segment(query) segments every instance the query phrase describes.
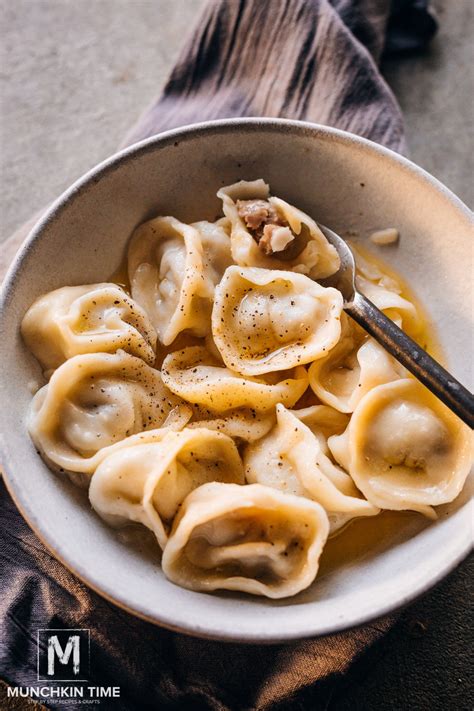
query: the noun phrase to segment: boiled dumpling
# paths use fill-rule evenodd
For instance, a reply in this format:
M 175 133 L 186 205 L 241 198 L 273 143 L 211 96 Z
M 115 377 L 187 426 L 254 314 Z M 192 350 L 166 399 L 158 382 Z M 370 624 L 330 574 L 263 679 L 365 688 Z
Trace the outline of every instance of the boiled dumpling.
M 161 547 L 165 545 L 170 524 L 186 496 L 197 487 L 209 482 L 216 481 L 239 484 L 244 484 L 243 467 L 237 448 L 231 438 L 223 434 L 204 428 L 190 430 L 186 429 L 180 432 L 170 432 L 159 442 L 151 444 L 138 444 L 108 456 L 98 467 L 91 480 L 89 496 L 92 506 L 110 525 L 122 525 L 130 521 L 142 523 L 154 532 Z
M 349 422 L 349 415 L 340 412 L 330 406 L 317 404 L 298 409 L 288 410 L 293 415 L 311 430 L 312 434 L 317 438 L 321 452 L 333 463 L 338 461 L 332 455 L 328 445 L 328 441 L 345 431 Z M 331 535 L 342 526 L 335 523 L 344 521 L 344 523 L 352 518 L 349 514 L 336 513 L 329 513 L 329 518 L 331 530 Z M 347 477 L 339 481 L 347 483 Z M 354 493 L 355 489 L 350 485 L 350 490 Z M 346 474 L 347 469 L 341 465 Z
M 221 412 L 240 407 L 248 407 L 260 412 L 272 410 L 279 401 L 290 406 L 297 402 L 308 386 L 308 376 L 304 367 L 297 367 L 286 373 L 282 372 L 259 377 L 243 377 L 236 372 L 221 366 L 205 348 L 197 346 L 183 349 L 167 356 L 163 362 L 162 369 L 163 380 L 170 390 L 189 402 L 205 406 L 217 412 Z
M 383 508 L 398 510 L 411 509 L 430 515 L 430 507 L 450 502 L 458 495 L 464 484 L 472 463 L 472 438 L 470 430 L 444 405 L 424 387 L 415 380 L 408 378 L 376 387 L 366 395 L 355 410 L 345 437 L 348 451 L 344 454 L 350 473 L 358 487 L 371 503 Z
M 350 415 L 344 414 L 329 406 L 323 405 L 313 405 L 301 409 L 289 411 L 307 426 L 318 440 L 321 450 L 325 456 L 331 460 L 332 458 L 348 473 L 348 468 L 334 456 L 328 445 L 330 441 L 335 440 L 346 430 Z M 328 512 L 330 527 L 330 535 L 334 536 L 343 530 L 349 522 L 357 516 L 357 512 Z M 353 485 L 346 477 L 339 479 L 344 491 L 350 495 L 361 496 Z M 377 507 L 372 507 L 372 512 L 367 508 L 367 515 L 376 515 L 379 510 Z
M 356 280 L 359 291 L 363 294 L 390 318 L 396 322 L 400 327 L 412 337 L 416 339 L 421 327 L 421 323 L 416 307 L 409 301 L 396 292 L 388 290 L 382 286 L 372 283 L 359 276 Z
M 398 280 L 385 272 L 375 263 L 366 258 L 360 248 L 351 243 L 351 248 L 356 256 L 356 283 L 359 290 L 390 318 L 413 338 L 419 334 L 422 323 L 417 307 L 410 301 L 401 295 L 402 288 Z
M 329 514 L 345 514 L 345 522 L 357 516 L 369 516 L 379 514 L 379 509 L 361 497 L 349 475 L 333 463 L 330 458 L 323 429 L 318 427 L 314 416 L 313 421 L 313 431 L 297 417 L 298 411 L 289 411 L 281 405 L 277 405 L 277 423 L 274 429 L 263 439 L 247 446 L 244 452 L 244 463 L 247 481 L 273 487 L 292 494 L 313 499 L 322 505 Z M 302 418 L 309 418 L 307 411 Z M 340 525 L 340 515 L 336 521 Z M 338 425 L 335 431 L 341 431 Z M 329 432 L 334 430 L 331 426 Z
M 172 581 L 184 587 L 199 591 L 234 590 L 275 598 L 281 598 L 293 595 L 306 588 L 312 583 L 318 571 L 319 559 L 329 531 L 328 519 L 323 508 L 316 503 L 260 485 L 242 486 L 214 483 L 201 486 L 186 498 L 174 524 L 163 554 L 162 565 L 165 575 Z
M 233 263 L 231 252 L 230 238 L 226 229 L 228 221 L 224 218 L 215 222 L 199 221 L 191 224 L 199 232 L 203 253 L 204 275 L 208 282 L 212 296 L 214 291 L 214 287 L 220 280 L 227 267 Z
M 342 336 L 339 342 L 326 357 L 315 361 L 309 369 L 310 386 L 321 401 L 344 413 L 351 413 L 365 394 L 375 386 L 402 377 L 403 369 L 376 341 L 365 334 L 356 325 L 351 323 L 346 315 L 342 314 Z
M 165 345 L 169 345 L 181 331 L 186 330 L 197 336 L 204 336 L 210 329 L 210 316 L 215 286 L 227 264 L 231 262 L 229 237 L 221 226 L 199 223 L 194 226 L 184 224 L 172 217 L 159 217 L 143 224 L 133 234 L 128 253 L 128 267 L 132 296 L 147 312 L 158 333 L 160 341 Z
M 118 286 L 112 283 L 100 283 L 98 284 L 60 288 L 37 299 L 28 310 L 22 321 L 21 329 L 23 337 L 28 347 L 46 370 L 54 369 L 67 359 L 75 355 L 98 352 L 116 352 L 119 348 L 141 358 L 152 366 L 155 358 L 156 333 L 145 311 Z
M 329 406 L 318 404 L 316 405 L 311 405 L 301 408 L 290 410 L 290 412 L 309 428 L 315 435 L 326 440 L 331 436 L 342 433 L 346 428 L 349 422 L 349 416 Z
M 313 219 L 306 214 L 281 199 L 269 196 L 269 187 L 262 179 L 252 181 L 242 181 L 220 189 L 217 195 L 223 202 L 223 211 L 231 224 L 231 242 L 233 259 L 237 265 L 292 270 L 317 278 L 326 278 L 339 270 L 340 261 L 336 250 L 327 240 Z
M 256 375 L 289 368 L 308 363 L 322 357 L 337 344 L 341 333 L 340 319 L 343 302 L 340 292 L 332 288 L 324 288 L 303 275 L 282 271 L 231 266 L 226 271 L 216 290 L 212 318 L 212 330 L 214 341 L 227 367 L 244 375 Z
M 192 420 L 186 425 L 190 428 L 203 427 L 221 432 L 231 437 L 238 443 L 245 442 L 252 442 L 260 439 L 268 433 L 275 423 L 275 415 L 273 411 L 262 412 L 258 412 L 254 409 L 248 408 L 237 408 L 221 412 L 217 412 L 199 405 L 193 405 L 193 415 Z
M 100 353 L 76 356 L 67 361 L 54 372 L 48 384 L 39 390 L 33 400 L 29 421 L 30 434 L 45 459 L 57 468 L 75 472 L 92 472 L 97 464 L 96 453 L 134 434 L 166 425 L 173 419 L 182 402 L 163 385 L 160 372 L 148 366 L 142 360 L 121 351 L 113 355 Z M 185 421 L 193 414 L 188 411 Z

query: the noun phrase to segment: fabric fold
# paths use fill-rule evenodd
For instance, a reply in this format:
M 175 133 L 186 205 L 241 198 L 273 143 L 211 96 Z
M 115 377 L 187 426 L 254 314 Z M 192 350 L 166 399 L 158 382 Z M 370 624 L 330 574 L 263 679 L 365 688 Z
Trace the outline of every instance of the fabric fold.
M 205 120 L 238 116 L 262 116 L 291 118 L 329 125 L 372 139 L 398 151 L 404 151 L 403 120 L 395 98 L 379 72 L 370 51 L 378 59 L 384 45 L 384 31 L 388 18 L 388 3 L 366 2 L 371 7 L 366 11 L 356 3 L 345 0 L 335 0 L 332 6 L 329 0 L 288 0 L 281 2 L 266 0 L 216 0 L 205 6 L 194 33 L 184 48 L 160 96 L 127 135 L 123 145 L 128 145 L 170 128 Z M 367 49 L 352 32 L 351 27 L 367 42 Z

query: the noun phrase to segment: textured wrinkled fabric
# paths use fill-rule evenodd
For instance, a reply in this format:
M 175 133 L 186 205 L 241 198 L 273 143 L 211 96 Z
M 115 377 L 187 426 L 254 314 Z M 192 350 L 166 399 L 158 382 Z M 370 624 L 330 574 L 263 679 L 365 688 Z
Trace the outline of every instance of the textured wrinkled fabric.
M 403 120 L 395 99 L 378 71 L 376 60 L 382 51 L 389 10 L 388 0 L 332 0 L 281 0 L 217 0 L 206 5 L 199 22 L 200 30 L 183 49 L 162 93 L 127 136 L 125 144 L 135 142 L 160 130 L 209 119 L 237 116 L 265 116 L 294 118 L 334 126 L 377 141 L 396 150 L 404 151 Z
M 355 674 L 370 667 L 383 645 L 394 618 L 387 618 L 358 629 L 320 639 L 262 647 L 200 640 L 154 627 L 117 608 L 80 583 L 63 565 L 53 558 L 22 518 L 0 481 L 0 616 L 2 624 L 2 645 L 0 649 L 0 674 L 8 684 L 26 686 L 36 684 L 37 636 L 38 628 L 89 628 L 91 637 L 90 684 L 121 687 L 121 700 L 103 700 L 100 710 L 192 709 L 282 711 L 286 709 L 326 709 L 336 701 Z M 216 0 L 207 4 L 162 93 L 130 131 L 123 146 L 165 129 L 202 120 L 234 116 L 276 116 L 309 120 L 349 130 L 400 151 L 404 150 L 403 122 L 399 108 L 378 67 L 380 57 L 423 49 L 436 30 L 436 21 L 430 13 L 427 0 Z M 26 226 L 8 241 L 0 267 L 5 267 L 27 233 Z M 8 708 L 23 709 L 34 707 L 29 701 L 9 699 Z M 7 708 L 5 686 L 0 686 L 0 707 Z M 48 708 L 78 708 L 67 704 L 49 701 Z

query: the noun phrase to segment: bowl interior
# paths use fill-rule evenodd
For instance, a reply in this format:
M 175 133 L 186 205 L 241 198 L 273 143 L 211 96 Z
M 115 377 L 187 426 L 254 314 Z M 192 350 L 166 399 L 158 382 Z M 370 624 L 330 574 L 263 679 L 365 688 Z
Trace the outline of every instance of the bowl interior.
M 340 132 L 295 122 L 249 120 L 220 122 L 168 133 L 127 151 L 91 172 L 55 204 L 21 253 L 5 284 L 1 348 L 5 377 L 2 384 L 2 428 L 7 482 L 19 507 L 45 543 L 85 582 L 122 606 L 153 621 L 198 635 L 263 642 L 317 635 L 349 627 L 385 613 L 431 586 L 463 557 L 469 547 L 470 519 L 466 492 L 443 511 L 437 522 L 428 524 L 421 516 L 405 515 L 367 547 L 361 546 L 334 566 L 328 561 L 314 585 L 296 598 L 278 602 L 232 594 L 210 595 L 191 592 L 168 583 L 161 571 L 156 551 L 137 542 L 130 544 L 102 523 L 90 509 L 86 496 L 67 481 L 52 474 L 40 460 L 26 432 L 25 421 L 33 383 L 42 381 L 39 367 L 22 344 L 18 328 L 23 314 L 37 296 L 60 286 L 105 281 L 122 263 L 126 242 L 137 225 L 153 215 L 171 214 L 185 221 L 216 218 L 220 212 L 216 189 L 235 180 L 262 177 L 271 184 L 272 192 L 307 211 L 320 222 L 345 235 L 355 231 L 363 237 L 375 229 L 395 226 L 401 231 L 400 245 L 378 249 L 380 256 L 401 273 L 416 292 L 435 324 L 452 373 L 468 386 L 472 384 L 469 337 L 472 318 L 470 306 L 470 272 L 466 259 L 471 254 L 472 226 L 467 209 L 440 184 L 404 160 L 365 141 Z

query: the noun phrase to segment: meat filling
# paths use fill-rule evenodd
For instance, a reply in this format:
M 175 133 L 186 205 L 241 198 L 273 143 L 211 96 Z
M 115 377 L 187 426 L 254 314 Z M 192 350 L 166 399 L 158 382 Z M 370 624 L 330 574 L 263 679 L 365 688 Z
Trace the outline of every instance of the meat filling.
M 256 199 L 254 200 L 237 200 L 237 207 L 238 214 L 264 254 L 268 255 L 282 251 L 296 238 L 291 230 L 287 221 L 281 217 L 271 203 L 265 200 Z

